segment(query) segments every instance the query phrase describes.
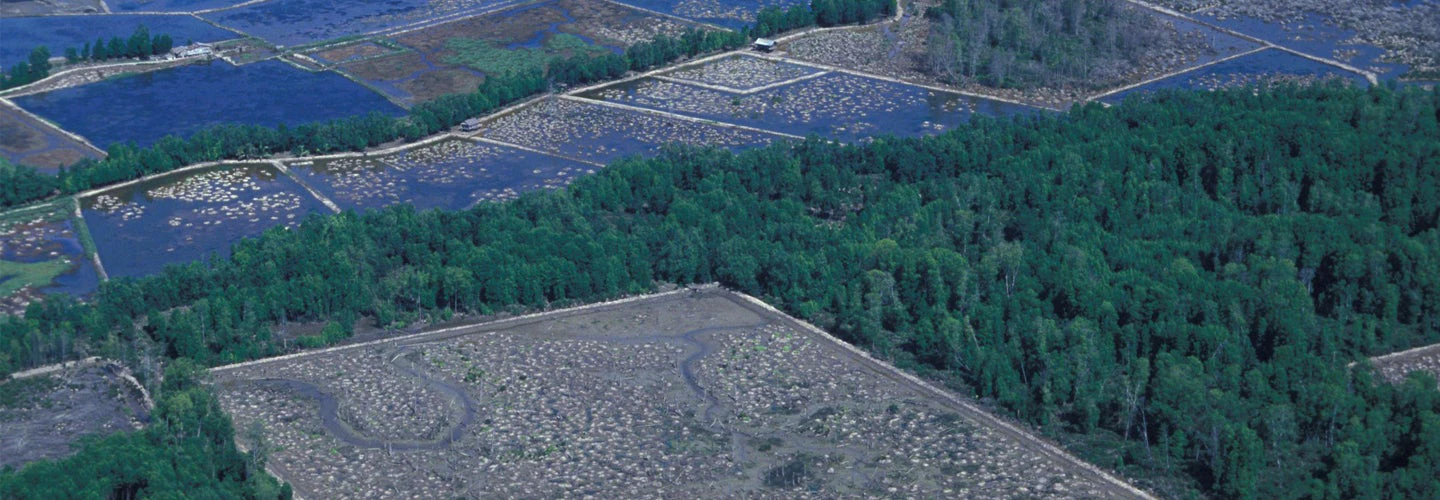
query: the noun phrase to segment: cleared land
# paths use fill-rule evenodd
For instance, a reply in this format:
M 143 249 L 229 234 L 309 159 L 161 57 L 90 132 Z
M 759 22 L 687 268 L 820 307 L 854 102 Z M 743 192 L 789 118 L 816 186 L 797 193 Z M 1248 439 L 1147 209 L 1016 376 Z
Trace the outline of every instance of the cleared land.
M 1371 359 L 1375 366 L 1383 377 L 1392 382 L 1398 383 L 1404 380 L 1410 372 L 1417 371 L 1426 372 L 1440 380 L 1440 343 L 1377 357 Z
M 676 292 L 223 367 L 212 370 L 222 404 L 240 428 L 262 425 L 273 453 L 270 466 L 305 497 L 526 497 L 671 498 L 724 496 L 810 498 L 888 495 L 923 497 L 1124 497 L 1144 494 L 948 394 L 940 392 L 745 297 L 714 289 Z
M 64 457 L 72 452 L 71 445 L 84 436 L 136 429 L 149 418 L 144 398 L 135 386 L 122 379 L 123 368 L 103 362 L 61 370 L 49 375 L 0 382 L 0 467 L 11 466 L 17 467 L 36 460 Z

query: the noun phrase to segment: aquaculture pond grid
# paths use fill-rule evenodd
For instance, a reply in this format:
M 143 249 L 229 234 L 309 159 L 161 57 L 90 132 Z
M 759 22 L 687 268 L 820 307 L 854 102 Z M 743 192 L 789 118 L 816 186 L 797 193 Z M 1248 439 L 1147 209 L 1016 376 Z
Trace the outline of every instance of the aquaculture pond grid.
M 720 147 L 734 150 L 768 144 L 778 136 L 718 124 L 706 123 L 641 111 L 611 107 L 596 102 L 566 97 L 551 97 L 495 118 L 485 124 L 478 135 L 486 138 L 582 160 L 603 163 L 629 155 L 654 153 L 667 144 L 674 143 Z
M 777 61 L 737 54 L 732 56 L 716 59 L 700 64 L 682 67 L 662 74 L 663 77 L 686 83 L 708 86 L 739 93 L 750 92 L 765 86 L 823 74 L 825 70 L 809 66 Z
M 914 136 L 938 133 L 967 121 L 974 115 L 1005 116 L 1035 112 L 1035 108 L 934 90 L 839 72 L 834 72 L 748 94 L 741 94 L 654 78 L 636 80 L 586 93 L 585 97 L 649 109 L 771 130 L 794 135 L 815 135 L 845 141 L 880 135 Z M 736 83 L 750 87 L 760 86 L 741 81 Z
M 150 275 L 156 273 L 169 264 L 198 261 L 212 254 L 226 257 L 233 243 L 277 226 L 294 227 L 310 213 L 327 212 L 326 208 L 299 185 L 270 164 L 216 165 L 215 166 L 176 173 L 110 189 L 82 199 L 82 209 L 104 266 L 110 277 Z
M 384 156 L 350 156 L 341 158 L 292 162 L 287 166 L 294 175 L 344 209 L 371 209 L 402 203 L 412 204 L 417 208 L 463 209 L 482 201 L 500 201 L 513 198 L 524 192 L 567 185 L 575 176 L 595 172 L 593 166 L 514 148 L 462 139 L 449 139 Z
M 642 299 L 624 304 L 563 311 L 418 338 L 412 337 L 213 370 L 221 404 L 240 429 L 259 425 L 274 448 L 273 468 L 306 497 L 559 497 L 634 498 L 739 497 L 829 498 L 858 496 L 961 497 L 1039 496 L 1054 497 L 1116 497 L 1127 491 L 1073 460 L 1039 450 L 1035 441 L 969 407 L 961 407 L 789 320 L 720 291 Z

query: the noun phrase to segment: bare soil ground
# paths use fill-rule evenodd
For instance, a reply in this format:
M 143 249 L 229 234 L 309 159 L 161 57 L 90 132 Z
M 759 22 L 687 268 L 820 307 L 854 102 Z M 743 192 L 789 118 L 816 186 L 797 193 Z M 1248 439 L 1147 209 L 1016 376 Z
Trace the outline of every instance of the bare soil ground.
M 274 452 L 269 464 L 303 496 L 317 498 L 430 497 L 531 497 L 664 498 L 709 497 L 814 498 L 893 496 L 920 497 L 1126 497 L 1141 493 L 1021 431 L 785 317 L 721 289 L 667 294 L 462 327 L 213 369 L 222 404 L 240 429 L 260 423 Z
M 0 466 L 21 466 L 32 461 L 64 457 L 73 452 L 70 445 L 83 436 L 138 429 L 148 416 L 140 397 L 132 392 L 129 386 L 119 379 L 108 365 L 100 364 L 65 370 L 53 375 L 0 382 Z
M 1383 377 L 1394 383 L 1398 383 L 1404 380 L 1410 372 L 1417 371 L 1427 372 L 1435 378 L 1440 379 L 1440 344 L 1433 345 L 1412 349 L 1388 355 L 1372 358 L 1372 362 Z

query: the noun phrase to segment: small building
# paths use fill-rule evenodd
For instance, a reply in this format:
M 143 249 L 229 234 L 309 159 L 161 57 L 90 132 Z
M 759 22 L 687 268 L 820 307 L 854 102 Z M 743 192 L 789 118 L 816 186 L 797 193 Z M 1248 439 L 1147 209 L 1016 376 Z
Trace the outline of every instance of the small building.
M 753 45 L 755 50 L 765 52 L 769 52 L 773 51 L 776 45 L 776 40 L 765 38 L 757 38 Z
M 478 118 L 470 118 L 461 123 L 461 132 L 474 132 L 480 130 L 481 120 Z
M 213 48 L 207 44 L 197 43 L 192 45 L 177 47 L 173 48 L 170 53 L 173 58 L 182 58 L 213 55 Z

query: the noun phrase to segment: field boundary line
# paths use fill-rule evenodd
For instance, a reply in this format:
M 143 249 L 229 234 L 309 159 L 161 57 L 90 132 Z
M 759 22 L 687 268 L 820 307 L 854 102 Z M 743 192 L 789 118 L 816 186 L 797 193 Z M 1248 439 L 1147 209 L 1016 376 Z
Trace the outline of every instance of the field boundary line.
M 269 2 L 271 0 L 248 0 L 238 4 L 213 8 L 193 11 L 187 13 L 197 17 L 202 14 L 207 14 L 220 11 L 245 7 L 257 4 Z
M 193 164 L 173 170 L 148 175 L 120 183 L 94 188 L 74 195 L 77 199 L 91 197 L 107 191 L 166 176 L 217 166 L 263 163 L 268 160 L 220 160 Z
M 664 66 L 645 71 L 634 75 L 614 80 L 597 83 L 564 91 L 562 95 L 576 95 L 594 90 L 603 88 L 649 77 L 691 66 L 706 63 L 712 60 L 745 52 L 748 49 L 736 49 L 670 65 Z
M 76 85 L 58 87 L 50 89 L 33 90 L 32 88 L 73 73 L 94 70 L 103 70 L 116 68 L 150 66 L 159 66 L 179 61 L 182 63 L 167 67 L 153 68 L 153 70 L 160 70 L 183 66 L 203 61 L 203 57 L 190 57 L 188 58 L 150 60 L 119 62 L 120 63 L 90 65 L 63 69 L 44 78 L 21 86 L 0 91 L 0 96 L 7 98 L 17 97 L 74 87 Z
M 1425 345 L 1383 355 L 1369 358 L 1372 363 L 1377 363 L 1386 362 L 1393 358 L 1397 358 L 1409 355 L 1424 353 L 1428 353 L 1428 351 L 1440 351 L 1440 343 Z M 1347 367 L 1352 367 L 1356 362 L 1350 362 Z
M 538 312 L 478 323 L 443 328 L 436 330 L 413 333 L 352 344 L 342 345 L 213 367 L 208 370 L 212 374 L 222 373 L 241 368 L 268 363 L 293 360 L 305 357 L 324 355 L 394 343 L 427 343 L 459 336 L 493 332 L 515 327 L 538 320 L 582 314 L 602 311 L 620 306 L 665 298 L 675 295 L 716 288 L 716 283 L 694 287 L 684 287 L 671 291 L 625 297 L 587 305 Z
M 332 201 L 327 197 L 318 192 L 294 174 L 279 160 L 271 160 L 269 163 L 284 175 L 296 183 L 334 213 L 340 213 L 341 209 Z
M 71 198 L 75 218 L 80 224 L 85 226 L 85 231 L 91 243 L 92 248 L 90 253 L 92 261 L 96 267 L 97 273 L 102 281 L 109 281 L 109 277 L 103 265 L 98 246 L 94 241 L 93 234 L 89 232 L 88 221 L 84 218 L 79 197 L 71 197 Z
M 1263 46 L 1221 58 L 1202 64 L 1174 71 L 1152 78 L 1129 84 L 1113 89 L 1085 98 L 1083 102 L 1090 102 L 1152 83 L 1193 71 L 1271 49 L 1273 47 Z
M 100 153 L 100 157 L 108 156 L 108 153 L 97 147 L 82 136 L 66 130 L 58 125 L 47 120 L 40 116 L 30 112 L 10 101 L 8 98 L 0 97 L 0 105 L 6 106 L 39 123 L 50 127 L 69 138 L 74 140 L 96 152 Z
M 789 323 L 803 331 L 817 335 L 822 339 L 844 350 L 864 363 L 886 375 L 896 376 L 934 397 L 965 410 L 982 423 L 1010 435 L 1022 444 L 1030 444 L 1046 454 L 1096 475 L 1100 479 L 1136 497 L 1154 500 L 1153 496 L 1124 481 L 1093 464 L 1075 457 L 1060 447 L 1006 421 L 948 391 L 937 387 L 912 374 L 874 357 L 869 353 L 832 335 L 826 331 L 808 322 L 790 315 L 753 296 L 717 286 L 725 295 L 744 301 L 769 313 L 783 323 Z
M 702 26 L 721 31 L 738 31 L 733 29 L 728 28 L 711 23 L 700 21 L 697 19 L 690 19 L 675 15 L 657 11 L 613 0 L 601 0 L 607 3 L 634 10 L 690 24 Z
M 622 110 L 644 113 L 703 124 L 729 128 L 799 140 L 804 140 L 805 137 L 787 133 L 731 123 L 718 121 L 711 119 L 689 116 L 672 112 L 656 110 L 611 102 L 607 101 L 595 100 L 577 96 L 562 95 L 557 98 L 578 102 L 609 107 Z
M 654 79 L 676 84 L 696 87 L 739 95 L 750 95 L 780 87 L 818 78 L 833 73 L 827 69 L 785 80 L 746 89 L 738 89 L 728 86 L 704 83 L 697 81 L 674 77 L 662 74 L 653 76 Z
M 464 138 L 472 141 L 481 142 L 497 146 L 513 148 L 532 153 L 580 163 L 599 168 L 604 168 L 604 164 L 598 162 L 571 157 L 563 154 L 553 152 L 549 152 L 522 145 L 501 141 L 477 135 Z
M 1378 77 L 1373 73 L 1342 62 L 1306 53 L 1263 39 L 1208 22 L 1178 11 L 1142 0 L 1124 0 L 1130 3 L 1150 10 L 1175 17 L 1237 37 L 1254 42 L 1324 64 L 1362 75 L 1372 85 L 1378 85 Z
M 1004 97 L 983 94 L 969 91 L 910 81 L 821 63 L 806 61 L 785 56 L 777 56 L 757 54 L 748 54 L 751 56 L 777 62 L 791 63 L 860 77 L 879 80 L 897 84 L 922 88 L 929 90 L 1006 103 L 1034 109 L 1062 112 L 1062 110 L 1040 105 L 1027 103 Z

